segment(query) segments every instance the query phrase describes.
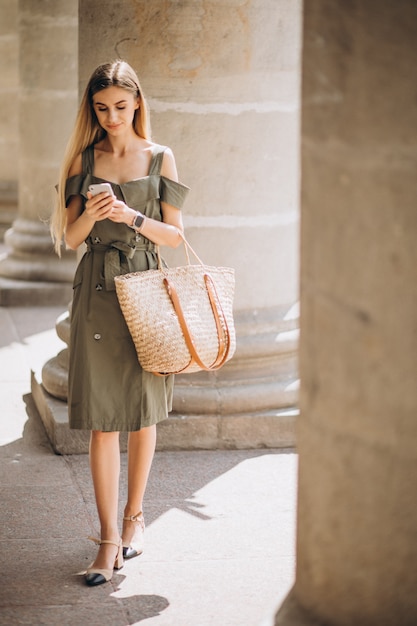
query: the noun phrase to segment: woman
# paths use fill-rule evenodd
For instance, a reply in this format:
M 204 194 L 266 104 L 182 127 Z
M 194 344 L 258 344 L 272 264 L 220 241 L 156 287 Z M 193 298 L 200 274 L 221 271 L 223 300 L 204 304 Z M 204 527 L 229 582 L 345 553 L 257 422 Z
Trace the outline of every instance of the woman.
M 179 246 L 183 229 L 181 209 L 189 188 L 179 183 L 174 156 L 169 148 L 153 143 L 150 138 L 146 103 L 136 74 L 126 62 L 118 60 L 98 67 L 93 73 L 86 88 L 61 170 L 57 204 L 52 221 L 52 230 L 58 255 L 63 235 L 68 247 L 75 250 L 85 240 L 87 249 L 76 270 L 71 317 L 69 384 L 69 422 L 71 428 L 91 430 L 90 463 L 101 532 L 97 557 L 86 573 L 86 583 L 91 586 L 110 581 L 114 568 L 122 567 L 123 560 L 139 555 L 143 549 L 144 522 L 142 504 L 156 445 L 156 423 L 166 418 L 172 406 L 173 377 L 159 377 L 142 370 L 138 362 L 134 346 L 118 304 L 113 276 L 133 271 L 144 271 L 157 268 L 156 245 Z M 122 534 L 120 538 L 117 518 L 120 463 L 119 431 L 128 431 L 128 497 L 124 512 Z M 104 192 L 94 196 L 88 190 L 90 185 L 109 181 L 112 193 Z

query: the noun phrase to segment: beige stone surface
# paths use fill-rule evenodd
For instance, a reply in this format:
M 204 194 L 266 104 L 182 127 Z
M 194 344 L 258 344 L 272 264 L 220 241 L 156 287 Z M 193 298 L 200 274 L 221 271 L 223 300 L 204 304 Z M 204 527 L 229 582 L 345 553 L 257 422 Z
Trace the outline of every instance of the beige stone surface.
M 293 592 L 277 617 L 276 624 L 310 624 L 382 626 L 410 626 L 417 623 L 417 583 L 415 530 L 417 526 L 416 420 L 417 400 L 417 299 L 415 234 L 417 229 L 415 170 L 417 165 L 417 111 L 413 76 L 417 51 L 417 4 L 408 1 L 373 3 L 317 2 L 304 4 L 302 154 L 301 303 L 301 343 L 300 347 L 301 409 L 296 438 L 300 455 L 299 476 L 297 551 L 297 576 Z
M 17 21 L 17 0 L 11 0 L 0 5 L 0 57 L 2 61 L 0 65 L 0 91 L 2 115 L 0 117 L 0 239 L 2 239 L 5 230 L 9 228 L 17 212 L 17 197 L 18 155 L 19 151 L 18 140 L 18 50 Z
M 18 217 L 5 236 L 7 254 L 0 261 L 0 275 L 8 280 L 33 281 L 32 292 L 36 283 L 51 282 L 71 283 L 75 267 L 75 254 L 65 253 L 62 260 L 57 262 L 49 233 L 48 220 L 54 204 L 54 187 L 57 182 L 59 167 L 75 116 L 77 100 L 77 56 L 78 2 L 35 3 L 24 0 L 18 4 L 18 27 L 16 34 L 19 47 L 19 89 L 16 93 L 15 109 L 18 113 L 18 128 L 14 129 L 19 148 L 18 185 L 19 196 Z M 3 302 L 8 299 L 7 293 L 12 293 L 7 284 L 0 284 Z M 22 292 L 25 286 L 22 282 Z
M 230 262 L 255 290 L 250 303 L 238 293 L 237 309 L 255 306 L 262 308 L 282 304 L 292 305 L 298 298 L 298 279 L 296 259 L 298 248 L 298 108 L 300 4 L 284 0 L 246 4 L 241 2 L 151 3 L 125 0 L 97 2 L 80 2 L 80 83 L 83 87 L 92 68 L 115 53 L 125 57 L 137 70 L 150 104 L 152 125 L 155 139 L 172 147 L 177 159 L 181 179 L 192 187 L 184 212 L 203 258 L 214 257 L 220 265 L 226 251 L 231 251 Z M 248 273 L 248 259 L 253 258 L 253 266 L 266 265 L 264 257 L 269 261 L 269 271 L 279 271 L 276 290 Z M 289 291 L 281 285 L 284 272 L 293 288 Z M 266 240 L 264 230 L 272 227 L 276 232 Z M 286 230 L 287 222 L 293 227 Z M 250 254 L 245 245 L 250 245 Z
M 126 563 L 109 584 L 93 589 L 87 588 L 80 573 L 95 559 L 96 547 L 87 537 L 98 533 L 98 523 L 88 457 L 84 454 L 65 456 L 54 454 L 30 395 L 30 369 L 39 372 L 46 358 L 56 353 L 60 343 L 52 327 L 62 309 L 45 307 L 0 309 L 0 393 L 2 409 L 0 432 L 0 483 L 2 487 L 2 506 L 0 512 L 0 543 L 4 572 L 0 589 L 0 623 L 15 626 L 42 624 L 46 626 L 85 624 L 89 623 L 110 626 L 141 623 L 189 626 L 219 624 L 238 626 L 247 623 L 268 623 L 277 603 L 285 597 L 294 579 L 294 530 L 297 456 L 293 450 L 224 450 L 184 452 L 157 452 L 153 466 L 146 498 L 146 547 L 143 556 Z M 119 509 L 120 522 L 127 493 L 127 456 L 122 452 Z
M 46 7 L 24 2 L 20 10 L 20 79 L 21 83 L 19 124 L 21 151 L 19 189 L 19 215 L 31 219 L 47 218 L 51 212 L 54 198 L 53 193 L 57 179 L 59 167 L 75 116 L 77 103 L 77 65 L 78 15 L 76 2 L 59 2 L 50 7 Z
M 15 31 L 17 25 L 18 13 L 18 0 L 3 0 L 1 4 L 0 10 L 1 14 L 0 29 L 0 37 L 5 35 L 9 35 Z
M 286 111 L 262 111 L 262 102 L 252 104 L 252 110 L 236 112 L 225 104 L 222 112 L 195 108 L 151 114 L 155 140 L 165 143 L 172 135 L 175 128 L 179 170 L 182 176 L 186 175 L 191 191 L 184 211 L 191 210 L 193 216 L 217 216 L 226 215 L 246 217 L 255 228 L 257 217 L 275 216 L 298 208 L 298 173 L 297 168 L 298 110 Z
M 76 91 L 78 74 L 77 69 L 77 58 L 73 51 L 77 44 L 78 34 L 78 10 L 77 3 L 73 1 L 58 0 L 58 2 L 38 3 L 27 0 L 19 3 L 20 59 L 19 67 L 22 87 L 26 90 L 33 90 L 37 93 L 47 90 L 53 98 L 53 92 L 61 90 L 66 93 L 70 90 Z
M 0 128 L 0 238 L 5 229 L 9 227 L 16 213 L 17 206 L 17 199 L 16 188 L 18 176 L 18 86 L 19 82 L 18 65 L 18 0 L 5 0 L 0 5 L 0 93 L 1 105 Z
M 297 85 L 292 69 L 298 64 L 299 50 L 297 44 L 300 25 L 299 16 L 300 2 L 289 0 L 276 0 L 272 2 L 257 0 L 248 4 L 239 0 L 230 0 L 220 3 L 215 1 L 199 0 L 192 3 L 174 3 L 121 0 L 80 0 L 80 13 L 83 17 L 79 35 L 86 52 L 86 62 L 81 71 L 81 80 L 85 82 L 97 61 L 115 53 L 135 64 L 145 80 L 144 86 L 150 96 L 169 95 L 178 101 L 179 86 L 188 99 L 206 102 L 208 93 L 212 102 L 227 96 L 226 101 L 255 101 L 282 96 L 280 84 L 273 80 L 265 81 L 266 76 L 283 76 L 286 90 L 291 91 L 286 84 Z M 100 15 L 100 37 L 92 39 L 91 34 L 97 27 L 97 15 Z M 253 73 L 253 80 L 247 81 L 248 69 Z M 155 55 L 155 41 L 159 47 Z M 293 98 L 297 92 L 296 88 L 291 94 Z

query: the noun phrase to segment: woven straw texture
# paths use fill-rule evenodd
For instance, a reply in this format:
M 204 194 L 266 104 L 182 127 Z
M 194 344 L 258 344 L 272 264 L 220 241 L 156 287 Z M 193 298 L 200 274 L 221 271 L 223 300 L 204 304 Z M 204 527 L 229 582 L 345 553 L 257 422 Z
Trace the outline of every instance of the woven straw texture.
M 235 280 L 233 268 L 214 267 L 201 265 L 188 265 L 182 267 L 143 271 L 122 275 L 115 278 L 116 291 L 123 314 L 135 345 L 139 361 L 143 369 L 152 372 L 165 374 L 179 372 L 189 365 L 191 357 L 174 308 L 163 281 L 165 277 L 175 286 L 185 318 L 199 356 L 205 365 L 209 366 L 216 360 L 219 348 L 218 335 L 212 309 L 204 281 L 204 275 L 209 274 L 214 283 L 230 337 L 230 347 L 227 361 L 232 357 L 236 346 L 233 312 L 233 301 Z M 197 364 L 193 364 L 186 372 L 193 372 L 201 369 Z

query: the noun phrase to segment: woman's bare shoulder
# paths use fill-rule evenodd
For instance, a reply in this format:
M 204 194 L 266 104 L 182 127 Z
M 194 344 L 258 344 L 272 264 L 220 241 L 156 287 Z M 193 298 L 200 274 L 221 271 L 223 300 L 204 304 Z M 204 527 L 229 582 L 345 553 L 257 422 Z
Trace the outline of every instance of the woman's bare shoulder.
M 178 180 L 178 176 L 176 164 L 174 155 L 170 147 L 166 147 L 165 151 L 164 151 L 162 164 L 161 171 L 161 175 L 176 181 Z

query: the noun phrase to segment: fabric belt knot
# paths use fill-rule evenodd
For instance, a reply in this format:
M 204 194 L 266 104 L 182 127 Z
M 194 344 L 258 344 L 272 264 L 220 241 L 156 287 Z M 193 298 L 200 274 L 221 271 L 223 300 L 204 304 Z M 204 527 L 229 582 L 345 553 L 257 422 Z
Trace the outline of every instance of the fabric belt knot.
M 125 272 L 123 270 L 120 252 L 127 259 L 132 259 L 137 250 L 150 251 L 155 250 L 155 245 L 151 242 L 140 244 L 136 243 L 133 245 L 125 242 L 119 241 L 112 242 L 108 245 L 97 243 L 89 239 L 86 243 L 88 251 L 104 251 L 104 271 L 105 289 L 108 291 L 115 291 L 114 277 L 120 275 L 130 270 L 125 263 Z

